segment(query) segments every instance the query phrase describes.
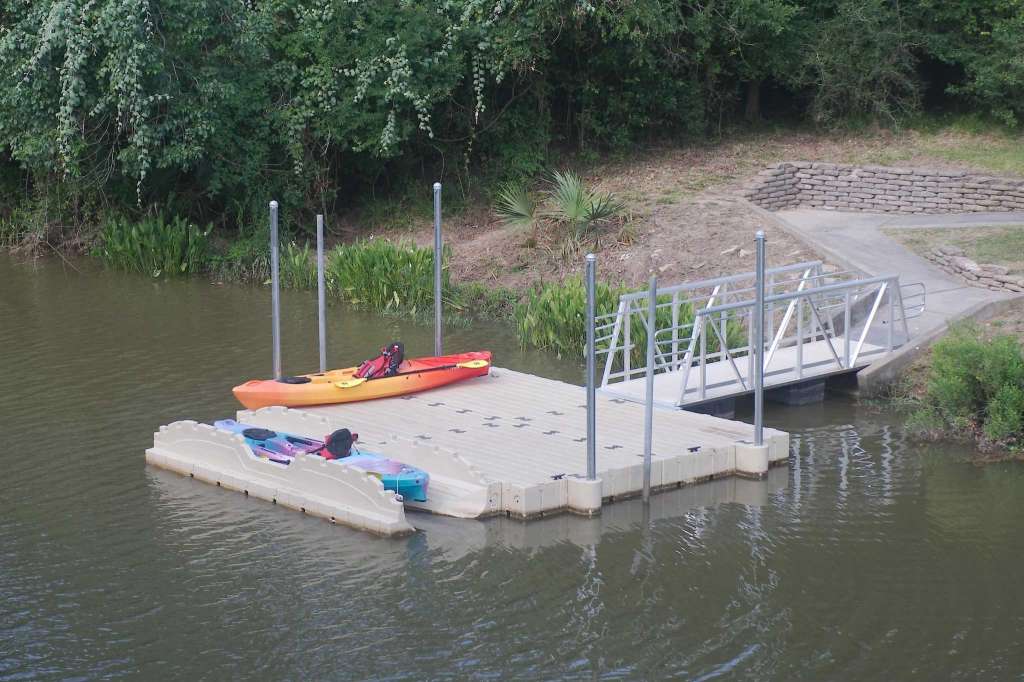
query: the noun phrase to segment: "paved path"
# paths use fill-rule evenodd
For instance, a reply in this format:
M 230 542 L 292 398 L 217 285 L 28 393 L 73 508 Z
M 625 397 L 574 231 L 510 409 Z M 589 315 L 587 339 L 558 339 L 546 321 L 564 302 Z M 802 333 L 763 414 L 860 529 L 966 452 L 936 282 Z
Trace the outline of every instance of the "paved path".
M 871 389 L 890 380 L 918 353 L 946 330 L 950 322 L 967 317 L 992 315 L 1002 303 L 1022 296 L 971 286 L 917 255 L 884 233 L 883 229 L 955 228 L 1004 224 L 1024 224 L 1024 212 L 935 215 L 899 215 L 800 209 L 770 213 L 762 210 L 762 214 L 803 239 L 821 254 L 842 267 L 856 268 L 873 276 L 899 274 L 902 284 L 922 282 L 926 288 L 927 304 L 924 314 L 911 320 L 909 325 L 914 344 L 860 372 L 859 383 Z
M 955 228 L 1001 224 L 1024 224 L 1024 213 L 987 213 L 936 215 L 902 215 L 843 212 L 799 209 L 774 213 L 778 220 L 838 264 L 859 269 L 873 276 L 899 273 L 902 283 L 923 282 L 927 292 L 927 307 L 923 315 L 911 321 L 911 336 L 927 335 L 937 329 L 944 329 L 949 322 L 988 302 L 1014 298 L 1013 294 L 997 292 L 966 284 L 963 280 L 943 271 L 882 232 L 883 229 Z

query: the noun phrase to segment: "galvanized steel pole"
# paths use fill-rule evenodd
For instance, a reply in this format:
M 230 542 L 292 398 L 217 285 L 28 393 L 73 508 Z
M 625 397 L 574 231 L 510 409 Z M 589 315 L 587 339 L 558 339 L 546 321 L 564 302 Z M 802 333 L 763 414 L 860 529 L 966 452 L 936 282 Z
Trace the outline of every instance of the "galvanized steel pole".
M 595 335 L 596 299 L 596 256 L 591 253 L 586 256 L 586 376 L 587 441 L 587 480 L 596 480 L 596 391 L 595 382 L 596 360 Z
M 657 276 L 652 276 L 649 281 L 648 296 L 647 331 L 645 416 L 644 433 L 643 482 L 643 499 L 644 503 L 649 502 L 651 482 L 651 466 L 653 439 L 654 366 L 655 361 L 657 320 Z
M 433 186 L 434 212 L 434 287 L 435 329 L 434 352 L 435 356 L 442 356 L 442 274 L 443 248 L 441 230 L 441 183 L 435 182 Z
M 280 379 L 282 375 L 281 366 L 280 339 L 279 251 L 278 220 L 278 201 L 271 201 L 269 205 L 270 211 L 270 241 L 272 285 L 272 332 L 273 354 L 273 371 L 275 379 Z
M 317 224 L 316 228 L 317 234 L 317 268 L 318 302 L 319 350 L 319 370 L 321 374 L 326 372 L 326 304 L 324 258 L 324 217 L 321 213 L 316 218 Z
M 754 446 L 763 446 L 763 389 L 764 367 L 763 360 L 764 342 L 765 270 L 765 234 L 760 229 L 755 235 L 756 249 L 756 268 L 755 305 L 752 314 L 753 339 L 752 348 L 754 367 Z

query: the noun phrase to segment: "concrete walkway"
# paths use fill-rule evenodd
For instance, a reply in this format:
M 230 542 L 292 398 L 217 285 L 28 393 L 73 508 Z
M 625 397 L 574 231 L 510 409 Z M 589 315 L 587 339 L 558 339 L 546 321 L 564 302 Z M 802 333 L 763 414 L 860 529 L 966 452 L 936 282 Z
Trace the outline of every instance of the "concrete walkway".
M 924 348 L 945 332 L 950 322 L 966 318 L 985 319 L 1004 309 L 1009 303 L 1024 297 L 971 286 L 920 257 L 884 233 L 883 229 L 955 228 L 1007 224 L 1024 224 L 1024 212 L 933 215 L 902 215 L 828 211 L 804 209 L 770 212 L 760 209 L 761 214 L 805 241 L 822 255 L 842 267 L 858 269 L 872 276 L 898 274 L 903 284 L 921 282 L 926 286 L 927 304 L 925 313 L 909 322 L 913 342 L 888 358 L 862 371 L 858 384 L 871 390 L 890 380 Z

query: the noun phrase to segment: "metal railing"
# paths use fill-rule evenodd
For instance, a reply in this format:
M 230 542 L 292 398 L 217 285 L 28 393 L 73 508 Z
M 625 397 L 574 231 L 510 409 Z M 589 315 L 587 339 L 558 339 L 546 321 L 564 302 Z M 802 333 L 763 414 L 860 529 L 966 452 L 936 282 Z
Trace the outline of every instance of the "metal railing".
M 819 260 L 765 270 L 765 282 L 763 339 L 759 347 L 755 342 L 757 299 L 752 272 L 657 289 L 655 298 L 653 372 L 659 374 L 672 373 L 679 382 L 672 402 L 676 407 L 708 400 L 708 389 L 717 389 L 716 398 L 732 383 L 735 394 L 754 390 L 757 348 L 763 350 L 764 375 L 802 380 L 807 373 L 821 374 L 846 371 L 865 365 L 865 359 L 892 351 L 911 337 L 907 321 L 924 311 L 925 293 L 922 284 L 900 285 L 898 276 L 866 277 L 854 271 L 827 271 Z M 649 365 L 639 353 L 652 333 L 647 311 L 651 293 L 642 291 L 621 296 L 615 313 L 598 317 L 595 322 L 595 347 L 604 360 L 601 382 L 602 389 L 645 377 Z M 717 377 L 708 380 L 711 369 Z

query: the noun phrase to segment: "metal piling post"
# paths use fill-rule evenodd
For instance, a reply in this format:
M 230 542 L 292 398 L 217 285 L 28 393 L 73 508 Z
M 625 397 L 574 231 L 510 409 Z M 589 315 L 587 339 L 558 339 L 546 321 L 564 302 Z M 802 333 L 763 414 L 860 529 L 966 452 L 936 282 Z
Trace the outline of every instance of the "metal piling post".
M 280 308 L 279 255 L 278 210 L 278 201 L 271 201 L 269 205 L 270 213 L 270 241 L 272 285 L 272 332 L 273 354 L 273 373 L 275 379 L 280 379 L 282 375 L 280 345 Z
M 596 480 L 596 391 L 595 382 L 596 360 L 595 335 L 596 315 L 596 256 L 591 253 L 586 255 L 586 318 L 587 322 L 586 335 L 586 398 L 587 420 L 587 480 Z
M 654 367 L 656 350 L 657 310 L 657 276 L 652 276 L 649 281 L 647 322 L 646 379 L 643 474 L 643 499 L 645 503 L 649 502 L 651 482 L 651 466 L 653 438 Z
M 752 342 L 751 346 L 753 363 L 754 395 L 754 446 L 763 446 L 763 388 L 764 366 L 763 358 L 764 348 L 765 280 L 765 233 L 760 229 L 755 235 L 756 251 L 756 266 L 755 305 L 752 314 Z
M 434 216 L 434 301 L 435 323 L 434 356 L 442 356 L 442 282 L 443 248 L 441 230 L 441 192 L 442 186 L 440 182 L 435 182 L 433 186 Z
M 318 313 L 319 349 L 319 370 L 321 374 L 326 372 L 326 305 L 324 249 L 324 217 L 321 213 L 316 218 L 317 258 Z

